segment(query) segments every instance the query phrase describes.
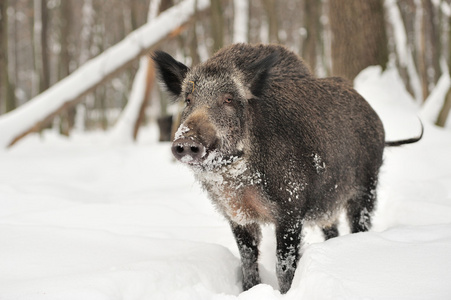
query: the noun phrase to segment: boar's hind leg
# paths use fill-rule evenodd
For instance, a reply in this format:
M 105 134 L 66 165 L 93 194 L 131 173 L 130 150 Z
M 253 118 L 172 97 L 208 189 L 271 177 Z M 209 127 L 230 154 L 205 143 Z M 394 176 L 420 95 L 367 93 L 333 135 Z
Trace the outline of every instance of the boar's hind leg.
M 261 238 L 261 230 L 259 225 L 255 223 L 251 224 L 244 225 L 240 225 L 232 221 L 231 220 L 230 224 L 238 246 L 241 258 L 242 265 L 243 281 L 243 290 L 247 290 L 260 283 L 261 282 L 259 274 L 258 265 L 258 255 L 259 253 L 258 248 Z
M 283 295 L 290 289 L 300 255 L 302 224 L 300 220 L 295 220 L 287 218 L 289 220 L 283 220 L 276 225 L 277 253 L 277 260 L 276 269 L 280 291 Z
M 350 226 L 351 232 L 354 233 L 368 231 L 371 227 L 372 223 L 371 222 L 372 213 L 375 206 L 376 198 L 376 180 L 371 180 L 365 192 L 361 194 L 357 197 L 348 201 L 347 206 L 347 216 Z
M 337 237 L 339 234 L 337 226 L 337 224 L 335 223 L 329 226 L 325 227 L 322 228 L 322 229 L 324 236 L 326 240 Z

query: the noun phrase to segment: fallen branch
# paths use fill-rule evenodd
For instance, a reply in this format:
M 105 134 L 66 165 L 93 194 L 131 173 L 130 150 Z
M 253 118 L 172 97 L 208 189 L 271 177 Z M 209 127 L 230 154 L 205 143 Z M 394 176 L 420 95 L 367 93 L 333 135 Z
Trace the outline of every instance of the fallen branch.
M 123 40 L 96 57 L 88 61 L 74 72 L 45 91 L 18 108 L 0 117 L 0 149 L 12 146 L 27 134 L 38 131 L 51 121 L 57 115 L 69 108 L 75 106 L 87 94 L 91 92 L 98 86 L 110 80 L 141 56 L 149 52 L 154 47 L 158 47 L 160 43 L 183 28 L 192 18 L 195 14 L 195 3 L 197 3 L 197 10 L 202 11 L 209 7 L 210 0 L 186 0 L 169 9 L 160 15 L 153 21 L 132 32 Z

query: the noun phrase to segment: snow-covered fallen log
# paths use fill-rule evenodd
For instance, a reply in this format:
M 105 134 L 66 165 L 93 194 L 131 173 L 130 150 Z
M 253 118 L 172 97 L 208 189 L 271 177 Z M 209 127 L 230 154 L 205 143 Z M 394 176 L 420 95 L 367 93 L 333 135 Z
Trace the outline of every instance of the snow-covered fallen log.
M 92 91 L 96 86 L 107 81 L 139 57 L 147 53 L 150 49 L 192 18 L 196 10 L 195 3 L 199 11 L 206 9 L 209 5 L 209 0 L 186 0 L 164 12 L 157 18 L 129 34 L 126 38 L 100 55 L 88 61 L 73 73 L 15 110 L 7 114 L 0 116 L 0 149 L 10 146 L 27 134 L 38 130 L 56 115 L 65 109 L 76 104 L 82 96 Z

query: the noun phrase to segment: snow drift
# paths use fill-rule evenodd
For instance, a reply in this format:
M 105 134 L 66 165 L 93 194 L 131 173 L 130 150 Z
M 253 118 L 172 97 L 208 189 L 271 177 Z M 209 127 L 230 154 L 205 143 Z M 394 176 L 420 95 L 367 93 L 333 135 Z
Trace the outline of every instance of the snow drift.
M 0 299 L 227 299 L 451 299 L 451 188 L 451 133 L 426 123 L 424 138 L 418 143 L 395 148 L 387 148 L 379 186 L 379 202 L 372 232 L 348 235 L 346 226 L 339 227 L 343 236 L 323 242 L 318 228 L 306 229 L 306 245 L 291 290 L 285 295 L 280 295 L 274 274 L 274 238 L 271 226 L 265 228 L 262 248 L 261 267 L 263 284 L 241 293 L 238 252 L 234 240 L 226 222 L 216 213 L 188 170 L 172 161 L 169 145 L 156 143 L 156 128 L 150 127 L 143 131 L 137 144 L 111 147 L 104 133 L 77 134 L 69 139 L 46 132 L 42 138 L 33 135 L 0 154 Z M 378 111 L 386 127 L 387 139 L 407 138 L 418 135 L 420 127 L 417 117 L 419 109 L 401 87 L 396 72 L 370 67 L 357 78 L 356 86 Z

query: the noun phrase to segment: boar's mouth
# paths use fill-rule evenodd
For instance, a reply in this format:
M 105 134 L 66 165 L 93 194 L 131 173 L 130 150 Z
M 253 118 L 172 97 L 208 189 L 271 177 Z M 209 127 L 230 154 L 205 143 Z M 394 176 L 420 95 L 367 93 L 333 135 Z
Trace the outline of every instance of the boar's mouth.
M 192 138 L 179 138 L 173 142 L 171 150 L 175 158 L 181 162 L 193 166 L 197 166 L 207 170 L 207 169 L 211 170 L 215 168 L 231 164 L 235 162 L 243 156 L 243 151 L 237 151 L 236 153 L 224 154 L 218 149 L 217 144 L 206 146 Z
M 242 158 L 243 154 L 242 152 L 238 152 L 234 154 L 229 154 L 225 155 L 216 150 L 209 152 L 206 156 L 205 160 L 199 166 L 204 170 L 212 170 L 217 169 L 221 167 L 230 165 L 236 162 Z

